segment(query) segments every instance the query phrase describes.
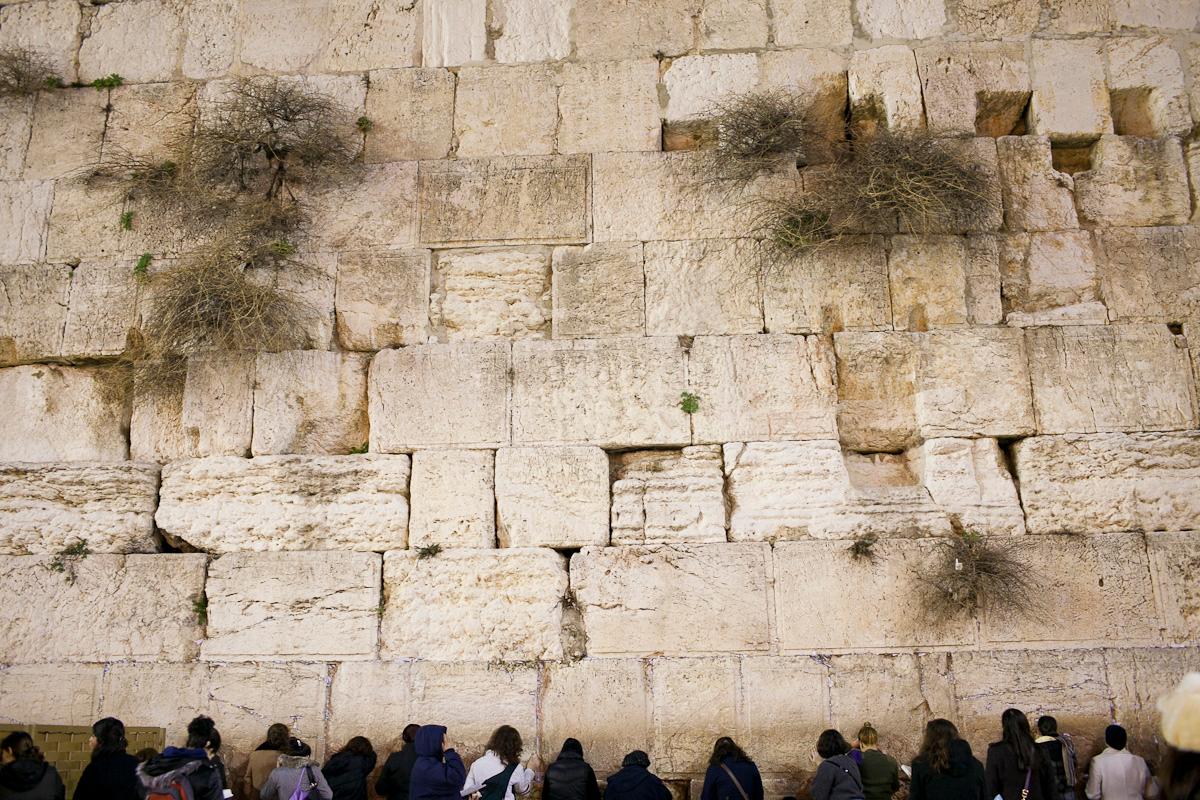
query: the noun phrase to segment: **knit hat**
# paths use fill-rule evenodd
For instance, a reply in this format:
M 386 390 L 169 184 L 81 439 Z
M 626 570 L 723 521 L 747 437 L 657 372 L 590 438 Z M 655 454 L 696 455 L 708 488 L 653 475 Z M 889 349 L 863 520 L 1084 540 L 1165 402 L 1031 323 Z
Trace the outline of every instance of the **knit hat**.
M 1200 753 L 1200 672 L 1193 672 L 1186 675 L 1173 691 L 1159 698 L 1157 706 L 1160 713 L 1163 738 L 1169 744 L 1178 749 Z

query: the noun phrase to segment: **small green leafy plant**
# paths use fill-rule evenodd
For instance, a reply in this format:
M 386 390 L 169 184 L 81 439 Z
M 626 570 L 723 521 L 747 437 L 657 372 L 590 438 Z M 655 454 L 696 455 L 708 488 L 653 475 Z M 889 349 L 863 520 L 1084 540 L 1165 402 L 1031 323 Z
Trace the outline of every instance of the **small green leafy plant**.
M 152 254 L 147 252 L 140 256 L 135 264 L 133 271 L 134 277 L 140 281 L 147 280 L 149 275 L 148 271 L 153 259 Z
M 67 584 L 75 584 L 75 567 L 78 562 L 89 555 L 90 551 L 85 541 L 77 540 L 56 553 L 54 558 L 45 566 L 49 571 L 64 574 Z
M 680 408 L 684 413 L 693 414 L 699 410 L 700 406 L 700 399 L 698 395 L 685 391 L 681 393 L 680 400 L 678 404 Z
M 43 88 L 50 90 L 65 88 L 65 83 L 61 78 L 55 75 L 47 76 L 43 81 Z
M 112 73 L 104 77 L 98 78 L 92 81 L 90 85 L 94 88 L 98 90 L 110 89 L 119 87 L 123 85 L 124 81 L 123 77 L 116 73 Z
M 132 224 L 134 215 L 134 211 L 126 211 L 121 213 L 119 222 L 121 230 L 132 230 Z
M 295 254 L 297 249 L 295 245 L 288 241 L 280 239 L 272 242 L 269 246 L 271 254 L 279 258 L 287 258 Z
M 373 128 L 374 123 L 369 117 L 361 116 L 356 121 L 356 126 L 359 131 L 363 133 L 369 133 Z
M 349 452 L 350 454 L 355 455 L 367 454 L 369 451 L 369 442 L 365 442 L 360 445 L 356 447 L 351 448 Z
M 435 543 L 430 545 L 424 546 L 417 549 L 417 556 L 419 560 L 423 560 L 435 557 L 441 553 L 443 548 L 440 544 Z
M 203 626 L 207 625 L 208 619 L 208 600 L 205 595 L 201 595 L 192 601 L 192 610 L 195 615 L 198 625 Z

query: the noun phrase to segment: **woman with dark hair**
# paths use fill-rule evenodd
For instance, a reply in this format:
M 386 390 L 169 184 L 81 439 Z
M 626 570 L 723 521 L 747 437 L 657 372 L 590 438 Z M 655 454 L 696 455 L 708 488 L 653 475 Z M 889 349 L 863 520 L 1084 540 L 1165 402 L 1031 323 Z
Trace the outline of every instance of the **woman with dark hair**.
M 820 734 L 816 747 L 818 755 L 823 759 L 818 767 L 812 783 L 811 792 L 813 800 L 863 800 L 864 796 L 861 776 L 858 764 L 849 754 L 850 746 L 838 730 L 828 729 Z
M 409 790 L 412 771 L 416 758 L 415 738 L 420 726 L 410 723 L 403 730 L 401 736 L 401 749 L 390 754 L 384 764 L 375 786 L 375 792 L 390 800 L 409 800 Z
M 938 718 L 927 723 L 919 753 L 913 761 L 908 800 L 991 800 L 986 795 L 984 766 L 973 756 L 969 743 L 960 738 L 957 728 L 949 720 Z
M 138 765 L 136 773 L 140 782 L 139 794 L 143 795 L 149 791 L 165 792 L 174 783 L 185 781 L 189 784 L 195 800 L 223 800 L 225 789 L 225 775 L 224 766 L 217 756 L 221 743 L 221 737 L 212 719 L 206 716 L 198 716 L 188 724 L 185 748 L 167 747 L 158 756 Z
M 74 800 L 138 800 L 136 771 L 139 760 L 126 752 L 128 744 L 123 723 L 116 718 L 108 717 L 99 720 L 93 724 L 91 742 L 92 749 L 91 760 L 84 770 L 73 794 Z
M 715 742 L 705 777 L 701 796 L 701 800 L 763 800 L 763 788 L 760 774 L 756 765 L 738 745 L 729 737 L 721 737 Z
M 600 800 L 600 793 L 594 771 L 584 758 L 582 743 L 574 738 L 567 738 L 564 742 L 557 758 L 546 770 L 543 782 L 541 800 Z
M 257 798 L 258 793 L 277 764 L 279 755 L 287 749 L 290 736 L 289 727 L 282 723 L 274 723 L 268 727 L 266 738 L 249 756 L 248 765 L 245 777 L 245 792 L 248 797 Z
M 1000 796 L 1005 800 L 1057 800 L 1053 767 L 1043 753 L 1036 747 L 1026 715 L 1018 709 L 1010 708 L 1003 712 L 1001 719 L 1002 739 L 989 745 L 986 763 L 987 798 Z
M 276 768 L 272 771 L 259 794 L 260 800 L 290 800 L 298 790 L 306 791 L 309 800 L 332 800 L 332 791 L 317 762 L 311 759 L 311 746 L 294 737 L 289 740 L 285 749 L 278 757 Z
M 636 750 L 626 755 L 623 760 L 621 769 L 608 778 L 604 795 L 605 800 L 671 800 L 672 794 L 659 777 L 649 771 L 650 758 L 644 751 Z
M 528 794 L 532 786 L 534 774 L 530 769 L 520 764 L 520 757 L 523 747 L 521 735 L 514 727 L 503 725 L 495 730 L 487 743 L 485 754 L 472 764 L 461 792 L 464 798 L 479 792 L 482 800 L 513 800 L 514 796 Z
M 59 774 L 54 766 L 46 762 L 39 748 L 34 745 L 32 738 L 26 731 L 14 731 L 0 741 L 0 797 L 4 800 L 65 800 L 65 787 Z
M 332 791 L 333 800 L 368 800 L 368 777 L 374 769 L 378 758 L 369 739 L 362 736 L 355 736 L 350 739 L 343 748 L 329 758 L 322 769 Z

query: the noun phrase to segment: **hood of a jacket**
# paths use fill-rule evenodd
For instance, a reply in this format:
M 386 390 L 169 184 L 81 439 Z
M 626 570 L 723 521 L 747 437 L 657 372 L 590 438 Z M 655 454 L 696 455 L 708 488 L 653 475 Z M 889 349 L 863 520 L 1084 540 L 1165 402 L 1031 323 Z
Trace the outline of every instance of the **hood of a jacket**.
M 849 753 L 832 756 L 826 760 L 846 771 L 850 771 L 852 767 L 857 769 L 858 763 Z
M 973 759 L 973 754 L 969 743 L 962 739 L 955 739 L 950 742 L 948 750 L 949 758 L 949 774 L 957 777 L 965 775 L 971 771 Z
M 31 759 L 22 758 L 0 768 L 0 786 L 15 792 L 22 792 L 31 790 L 39 785 L 50 767 L 44 762 Z
M 564 742 L 560 751 L 559 758 L 583 758 L 583 748 L 581 742 L 574 738 L 567 738 Z
M 277 767 L 285 769 L 300 769 L 306 766 L 317 766 L 316 762 L 309 756 L 301 756 L 285 755 L 281 754 L 277 760 Z
M 414 743 L 417 755 L 439 758 L 443 756 L 442 745 L 447 729 L 440 725 L 422 725 L 416 734 Z
M 626 793 L 635 791 L 639 786 L 653 777 L 647 768 L 639 765 L 629 765 L 623 767 L 616 773 L 609 777 L 607 784 L 606 793 L 615 791 L 619 793 Z

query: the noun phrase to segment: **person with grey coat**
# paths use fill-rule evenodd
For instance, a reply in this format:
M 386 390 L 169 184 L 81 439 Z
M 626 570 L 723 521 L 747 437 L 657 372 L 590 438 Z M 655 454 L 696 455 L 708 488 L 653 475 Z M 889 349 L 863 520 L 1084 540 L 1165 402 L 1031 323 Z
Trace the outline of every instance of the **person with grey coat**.
M 850 745 L 838 731 L 830 729 L 823 732 L 818 739 L 817 751 L 823 760 L 819 766 L 814 777 L 811 790 L 813 800 L 864 800 L 864 791 L 858 763 L 849 755 Z
M 332 800 L 332 791 L 317 762 L 311 759 L 311 747 L 295 738 L 289 741 L 288 749 L 279 756 L 276 767 L 270 774 L 260 791 L 260 800 L 289 800 L 297 788 L 309 790 L 311 800 Z

